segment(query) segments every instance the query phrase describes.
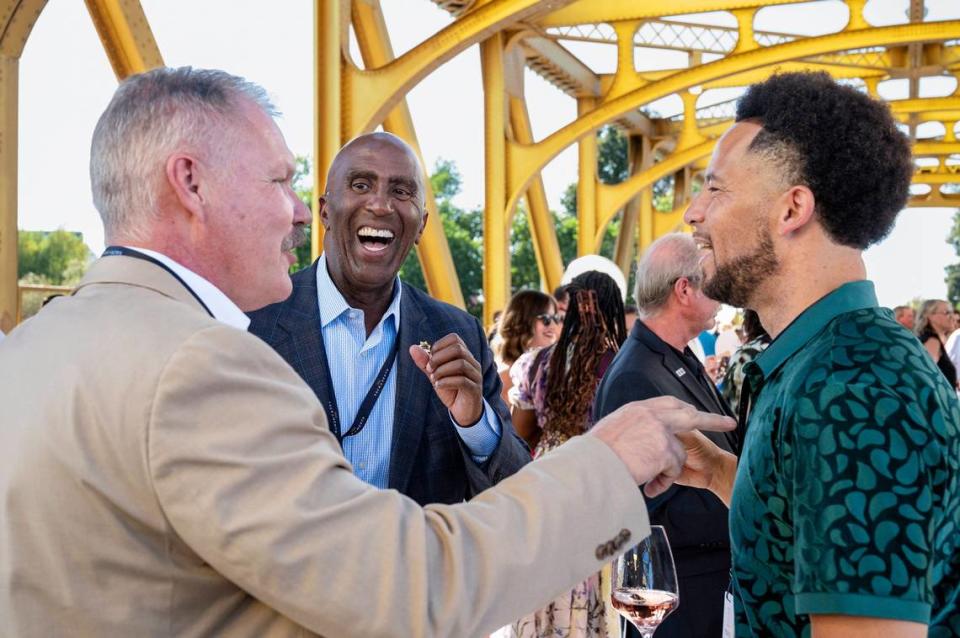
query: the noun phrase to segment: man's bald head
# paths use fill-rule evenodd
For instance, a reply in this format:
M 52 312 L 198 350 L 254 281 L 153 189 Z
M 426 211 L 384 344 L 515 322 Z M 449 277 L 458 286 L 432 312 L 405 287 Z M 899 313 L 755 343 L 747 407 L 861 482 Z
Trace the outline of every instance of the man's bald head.
M 417 154 L 409 144 L 399 137 L 391 133 L 378 131 L 358 136 L 342 147 L 335 157 L 328 172 L 326 184 L 327 196 L 331 193 L 330 185 L 341 181 L 344 169 L 352 164 L 357 155 L 368 153 L 375 153 L 387 148 L 398 150 L 406 155 L 411 163 L 416 167 L 416 203 L 422 209 L 425 203 L 424 171 Z
M 338 289 L 354 307 L 378 307 L 376 312 L 382 312 L 392 296 L 395 279 L 406 257 L 419 240 L 427 220 L 423 169 L 416 154 L 410 146 L 395 135 L 379 132 L 360 136 L 344 146 L 334 159 L 328 174 L 325 195 L 321 198 L 320 217 L 325 229 L 324 244 L 327 268 Z

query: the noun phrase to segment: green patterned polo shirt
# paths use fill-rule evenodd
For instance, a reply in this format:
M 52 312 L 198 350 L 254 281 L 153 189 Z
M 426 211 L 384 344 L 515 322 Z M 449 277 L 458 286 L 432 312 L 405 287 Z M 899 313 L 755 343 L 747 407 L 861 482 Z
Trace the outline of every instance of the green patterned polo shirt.
M 893 320 L 892 312 L 878 307 L 872 282 L 858 281 L 841 286 L 808 308 L 745 370 L 752 399 L 744 449 L 735 481 L 730 514 L 738 636 L 810 636 L 809 614 L 843 614 L 930 623 L 930 638 L 960 636 L 960 415 L 957 397 L 917 339 Z

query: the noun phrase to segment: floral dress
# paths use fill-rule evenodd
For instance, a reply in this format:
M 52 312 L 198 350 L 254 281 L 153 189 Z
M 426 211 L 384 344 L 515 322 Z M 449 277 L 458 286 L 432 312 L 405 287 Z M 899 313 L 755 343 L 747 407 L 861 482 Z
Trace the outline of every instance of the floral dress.
M 610 594 L 610 568 L 604 568 L 552 601 L 545 607 L 527 615 L 495 634 L 497 638 L 605 638 L 620 637 L 618 614 L 607 604 Z M 514 384 L 510 397 L 512 405 L 522 409 L 531 409 L 535 411 L 538 425 L 544 432 L 534 452 L 534 459 L 539 458 L 567 440 L 548 428 L 544 430 L 547 365 L 553 345 L 543 349 L 527 352 L 512 366 L 510 374 Z M 597 383 L 613 357 L 611 353 L 602 359 L 598 370 Z M 588 421 L 583 430 L 593 424 Z

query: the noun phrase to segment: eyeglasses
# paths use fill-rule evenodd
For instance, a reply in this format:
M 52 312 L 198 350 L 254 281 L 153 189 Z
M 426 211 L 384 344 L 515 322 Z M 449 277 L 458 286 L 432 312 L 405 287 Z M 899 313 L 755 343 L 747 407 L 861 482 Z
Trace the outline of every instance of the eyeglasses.
M 537 315 L 537 319 L 541 321 L 545 326 L 549 327 L 552 323 L 556 323 L 558 325 L 562 325 L 564 319 L 564 315 L 560 313 L 552 314 L 545 313 Z

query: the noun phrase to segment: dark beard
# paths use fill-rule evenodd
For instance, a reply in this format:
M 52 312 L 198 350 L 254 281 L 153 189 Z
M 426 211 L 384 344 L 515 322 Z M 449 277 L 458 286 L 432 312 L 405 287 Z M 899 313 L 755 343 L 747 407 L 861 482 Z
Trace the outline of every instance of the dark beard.
M 742 308 L 749 307 L 749 300 L 764 280 L 778 271 L 780 264 L 776 256 L 769 231 L 764 229 L 759 233 L 757 250 L 749 255 L 739 257 L 723 265 L 717 264 L 715 275 L 704 282 L 703 293 L 708 297 L 735 307 Z

